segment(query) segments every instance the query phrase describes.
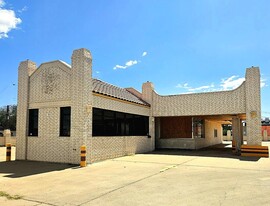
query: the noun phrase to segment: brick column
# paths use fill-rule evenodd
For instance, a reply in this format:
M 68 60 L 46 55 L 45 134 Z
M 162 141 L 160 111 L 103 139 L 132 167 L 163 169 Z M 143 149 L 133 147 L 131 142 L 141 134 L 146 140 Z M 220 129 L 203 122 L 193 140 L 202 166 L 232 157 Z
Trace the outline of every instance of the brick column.
M 71 163 L 78 164 L 80 163 L 80 146 L 86 145 L 87 153 L 88 155 L 86 159 L 89 163 L 91 159 L 90 155 L 91 153 L 92 125 L 92 57 L 90 51 L 86 49 L 79 49 L 73 51 L 72 58 L 72 67 L 71 103 Z
M 142 88 L 142 98 L 143 100 L 151 105 L 149 117 L 149 134 L 151 137 L 151 150 L 154 150 L 155 148 L 155 118 L 153 116 L 153 97 L 154 87 L 153 83 L 147 81 L 146 83 L 143 83 Z
M 30 60 L 26 60 L 26 61 L 21 62 L 18 69 L 18 87 L 17 112 L 16 133 L 16 143 L 17 147 L 16 152 L 16 159 L 21 160 L 26 160 L 27 158 L 27 142 L 28 120 L 28 111 L 29 89 L 29 78 L 36 69 L 36 64 Z
M 261 104 L 260 83 L 260 71 L 258 67 L 251 67 L 253 68 L 248 68 L 246 71 L 246 81 L 245 85 L 246 95 L 246 113 L 247 133 L 247 144 L 252 145 L 261 145 Z

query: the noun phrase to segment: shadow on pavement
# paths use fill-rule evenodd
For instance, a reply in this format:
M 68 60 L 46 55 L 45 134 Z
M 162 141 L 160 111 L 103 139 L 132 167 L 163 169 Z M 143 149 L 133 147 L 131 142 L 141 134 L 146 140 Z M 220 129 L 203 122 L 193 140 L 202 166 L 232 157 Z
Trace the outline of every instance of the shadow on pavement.
M 153 152 L 150 153 L 153 154 L 159 154 L 166 155 L 164 154 L 170 155 L 189 156 L 209 157 L 225 158 L 229 158 L 238 159 L 241 161 L 257 161 L 261 158 L 259 157 L 244 157 L 235 155 L 232 151 L 232 148 L 226 146 L 230 145 L 228 144 L 219 144 L 217 145 L 216 145 L 200 149 L 196 150 L 180 149 L 158 149 Z
M 26 161 L 11 161 L 9 162 L 0 162 L 0 177 L 2 172 L 2 174 L 8 174 L 3 177 L 17 178 L 34 175 L 44 173 L 63 170 L 77 166 L 75 165 L 65 164 L 51 163 L 44 162 Z

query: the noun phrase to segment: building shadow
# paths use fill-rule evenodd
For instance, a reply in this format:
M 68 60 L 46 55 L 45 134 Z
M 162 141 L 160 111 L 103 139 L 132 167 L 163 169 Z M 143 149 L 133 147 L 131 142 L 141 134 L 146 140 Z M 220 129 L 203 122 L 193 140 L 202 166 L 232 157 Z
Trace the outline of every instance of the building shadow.
M 53 163 L 44 162 L 28 161 L 10 161 L 8 162 L 0 162 L 0 177 L 2 173 L 3 174 L 7 174 L 3 177 L 16 178 L 24 177 L 28 176 L 57 171 L 63 170 L 71 168 L 76 167 L 76 165 L 65 164 Z
M 239 156 L 233 153 L 232 150 L 231 145 L 229 144 L 219 144 L 197 150 L 181 149 L 158 149 L 148 154 L 155 154 L 170 155 L 189 156 L 208 157 L 224 158 L 228 158 L 237 159 L 241 161 L 250 161 L 255 162 L 259 160 L 261 158 L 259 157 L 247 157 Z

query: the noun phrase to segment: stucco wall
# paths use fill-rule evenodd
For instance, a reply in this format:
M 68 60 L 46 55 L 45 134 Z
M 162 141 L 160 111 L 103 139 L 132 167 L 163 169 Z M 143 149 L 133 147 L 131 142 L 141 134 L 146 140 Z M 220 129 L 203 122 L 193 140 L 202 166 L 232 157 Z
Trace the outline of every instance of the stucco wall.
M 157 146 L 157 148 L 174 149 L 196 149 L 195 145 L 195 141 L 194 139 L 186 138 L 172 138 L 170 139 L 159 139 L 156 144 Z
M 205 138 L 195 138 L 195 148 L 197 149 L 213 145 L 222 143 L 222 128 L 221 124 L 218 123 L 213 121 L 205 120 Z M 217 137 L 214 137 L 214 132 L 215 128 L 217 131 Z
M 204 122 L 205 124 L 204 129 L 205 133 L 204 134 L 205 138 L 175 138 L 163 139 L 159 137 L 158 127 L 157 125 L 156 132 L 157 137 L 156 142 L 157 148 L 163 148 L 184 149 L 198 149 L 209 146 L 217 144 L 222 143 L 222 129 L 221 124 L 218 123 L 213 121 L 205 120 Z M 218 130 L 217 131 L 217 137 L 214 137 L 214 129 Z M 159 123 L 159 120 L 156 120 L 157 124 Z

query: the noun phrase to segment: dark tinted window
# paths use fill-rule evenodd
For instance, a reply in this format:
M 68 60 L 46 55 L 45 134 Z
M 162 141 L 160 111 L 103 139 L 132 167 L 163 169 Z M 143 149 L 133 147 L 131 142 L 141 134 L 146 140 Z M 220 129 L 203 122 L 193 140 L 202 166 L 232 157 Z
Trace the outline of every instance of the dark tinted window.
M 136 115 L 125 113 L 113 111 L 94 108 L 93 109 L 93 136 L 144 136 L 148 135 L 149 121 L 149 117 L 146 116 Z
M 29 112 L 29 122 L 28 135 L 31 136 L 38 136 L 38 118 L 39 110 L 37 109 L 30 109 Z
M 60 136 L 70 136 L 71 119 L 71 107 L 61 107 L 60 110 Z

